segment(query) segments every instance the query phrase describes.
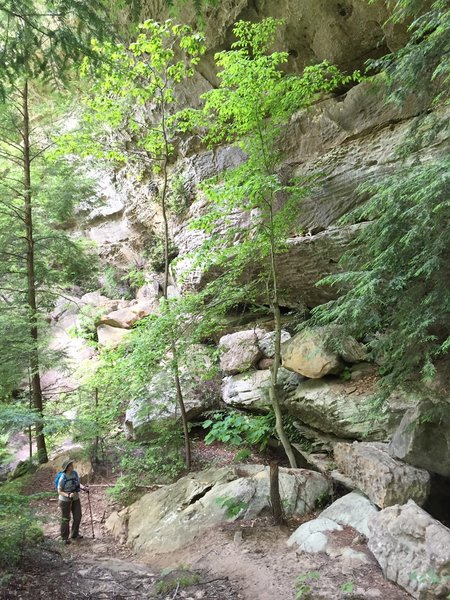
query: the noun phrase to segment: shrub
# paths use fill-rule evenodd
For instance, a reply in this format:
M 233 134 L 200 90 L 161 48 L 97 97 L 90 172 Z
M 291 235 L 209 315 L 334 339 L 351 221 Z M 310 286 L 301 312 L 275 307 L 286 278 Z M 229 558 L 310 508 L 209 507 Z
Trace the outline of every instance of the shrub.
M 174 426 L 173 420 L 168 419 L 152 426 L 153 431 L 151 445 L 147 446 L 133 442 L 129 442 L 121 448 L 120 475 L 115 485 L 109 492 L 113 499 L 127 506 L 137 500 L 147 486 L 159 483 L 171 483 L 179 476 L 184 467 L 184 460 L 181 452 L 183 441 L 181 433 L 178 426 Z
M 218 441 L 226 443 L 235 446 L 240 446 L 244 444 L 257 445 L 263 450 L 267 447 L 270 437 L 274 434 L 275 420 L 272 413 L 261 416 L 252 416 L 246 415 L 237 411 L 233 411 L 228 413 L 220 412 L 213 413 L 210 418 L 203 422 L 202 426 L 206 429 L 210 429 L 204 440 L 208 444 Z
M 36 519 L 30 503 L 34 496 L 27 497 L 16 493 L 4 493 L 5 485 L 0 488 L 0 567 L 11 567 L 19 561 L 27 547 L 36 543 L 41 539 L 43 534 L 40 526 L 36 523 Z

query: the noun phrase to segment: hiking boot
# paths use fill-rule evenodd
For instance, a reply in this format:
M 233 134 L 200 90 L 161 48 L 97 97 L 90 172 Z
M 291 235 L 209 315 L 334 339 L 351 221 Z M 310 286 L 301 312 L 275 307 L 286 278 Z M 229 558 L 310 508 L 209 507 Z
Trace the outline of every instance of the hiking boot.
M 72 539 L 75 540 L 79 540 L 83 539 L 84 536 L 82 535 L 75 535 L 77 536 L 72 536 Z
M 63 544 L 67 545 L 71 544 L 71 540 L 67 539 L 66 539 L 62 541 L 65 543 Z

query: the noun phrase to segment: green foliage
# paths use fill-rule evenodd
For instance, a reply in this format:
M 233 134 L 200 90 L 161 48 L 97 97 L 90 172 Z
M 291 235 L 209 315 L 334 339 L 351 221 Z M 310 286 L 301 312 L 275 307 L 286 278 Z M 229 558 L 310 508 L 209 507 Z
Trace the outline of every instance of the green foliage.
M 440 577 L 434 570 L 430 569 L 424 573 L 411 572 L 410 576 L 411 580 L 416 581 L 421 588 L 427 588 L 433 591 L 438 588 L 440 594 L 447 593 L 450 586 L 450 576 L 446 575 Z M 446 598 L 449 599 L 450 598 L 450 594 L 447 594 Z
M 157 594 L 163 595 L 165 596 L 174 590 L 179 590 L 196 584 L 200 582 L 200 576 L 196 573 L 183 568 L 172 570 L 166 574 L 163 573 L 162 579 L 156 583 L 155 589 Z
M 351 379 L 351 369 L 347 367 L 345 367 L 341 373 L 340 376 L 344 381 L 350 381 Z
M 252 451 L 247 448 L 246 448 L 239 449 L 234 458 L 234 462 L 236 463 L 243 462 L 247 460 L 251 457 L 252 453 L 250 452 Z
M 181 173 L 174 173 L 170 178 L 170 188 L 167 199 L 167 206 L 170 211 L 177 216 L 180 217 L 184 216 L 188 209 L 191 202 L 191 196 L 188 191 L 186 177 Z
M 162 23 L 147 21 L 138 26 L 140 31 L 135 41 L 127 46 L 119 43 L 108 42 L 101 44 L 94 42 L 93 48 L 98 58 L 96 62 L 85 61 L 83 72 L 93 78 L 90 96 L 86 103 L 82 132 L 63 136 L 66 150 L 85 156 L 90 156 L 120 163 L 138 161 L 140 166 L 156 173 L 163 173 L 174 150 L 174 137 L 178 128 L 175 107 L 176 100 L 175 89 L 178 84 L 193 76 L 195 67 L 205 50 L 202 36 L 186 25 L 177 25 L 169 21 Z M 133 144 L 109 133 L 119 130 L 126 130 L 133 140 Z M 162 187 L 163 196 L 167 191 L 167 180 Z M 158 114 L 163 115 L 162 121 L 158 122 Z
M 145 446 L 129 442 L 125 447 L 121 448 L 118 472 L 122 473 L 114 487 L 109 490 L 110 495 L 116 500 L 125 505 L 132 504 L 145 490 L 145 486 L 162 483 L 171 483 L 183 472 L 184 464 L 182 453 L 182 437 L 179 429 L 171 419 L 152 423 L 152 437 L 150 446 Z
M 18 494 L 5 491 L 5 486 L 0 484 L 0 567 L 7 568 L 12 566 L 18 562 L 27 548 L 40 540 L 43 534 L 41 529 L 37 523 L 36 518 L 30 504 L 33 498 L 32 496 L 26 497 Z
M 351 594 L 352 593 L 354 589 L 354 585 L 353 582 L 349 581 L 348 582 L 344 582 L 341 586 L 341 592 L 345 594 L 349 593 Z
M 77 325 L 69 331 L 72 335 L 83 338 L 92 345 L 96 345 L 98 341 L 97 334 L 97 327 L 102 316 L 104 315 L 105 309 L 90 305 L 86 305 L 81 308 L 78 317 Z
M 446 283 L 450 277 L 448 257 L 449 241 L 450 198 L 449 160 L 445 158 L 425 165 L 410 166 L 379 183 L 366 185 L 364 189 L 372 198 L 345 220 L 368 221 L 353 250 L 345 255 L 343 262 L 344 272 L 324 279 L 321 283 L 338 286 L 344 294 L 338 299 L 314 310 L 314 322 L 321 324 L 331 322 L 342 325 L 358 339 L 370 334 L 372 355 L 382 363 L 383 384 L 387 389 L 419 375 L 424 380 L 430 380 L 434 375 L 436 361 L 447 354 L 450 347 L 450 294 Z
M 320 574 L 316 571 L 311 571 L 306 573 L 298 575 L 295 582 L 296 600 L 308 600 L 313 589 L 310 583 L 316 581 L 320 578 Z
M 244 511 L 248 509 L 250 503 L 239 500 L 232 497 L 218 497 L 216 500 L 216 504 L 222 508 L 226 508 L 226 515 L 228 519 L 234 519 L 240 515 Z
M 122 277 L 122 281 L 126 282 L 127 285 L 134 291 L 135 291 L 146 284 L 145 276 L 145 272 L 135 267 L 133 267 Z
M 41 79 L 58 83 L 62 80 L 67 80 L 70 69 L 86 56 L 94 56 L 90 46 L 91 37 L 102 38 L 111 33 L 108 16 L 103 2 L 99 0 L 79 0 L 75 2 L 69 0 L 2 0 L 0 7 L 0 38 L 2 42 L 2 59 L 0 65 L 0 94 L 5 92 L 4 86 L 11 83 L 17 84 L 18 76 L 32 80 Z
M 5 463 L 9 460 L 10 460 L 12 455 L 8 447 L 9 435 L 0 433 L 0 465 L 4 464 Z
M 228 282 L 219 290 L 215 281 L 209 294 L 217 305 L 217 299 L 226 296 L 226 302 L 241 292 L 241 302 L 270 305 L 276 325 L 275 355 L 269 393 L 276 417 L 276 428 L 291 463 L 295 467 L 295 459 L 283 429 L 276 387 L 277 373 L 280 363 L 280 350 L 279 345 L 281 326 L 277 257 L 288 250 L 288 239 L 297 229 L 302 200 L 310 191 L 315 178 L 300 178 L 286 181 L 279 171 L 282 154 L 282 134 L 294 112 L 308 108 L 311 104 L 343 83 L 358 79 L 359 73 L 348 77 L 326 62 L 306 68 L 300 77 L 284 75 L 280 68 L 288 59 L 288 52 L 270 52 L 280 21 L 269 18 L 257 23 L 241 21 L 236 24 L 233 31 L 236 39 L 229 50 L 218 53 L 215 58 L 219 69 L 219 86 L 203 95 L 204 107 L 202 111 L 189 109 L 184 111 L 181 123 L 186 129 L 199 128 L 210 146 L 225 143 L 236 144 L 247 158 L 241 165 L 206 183 L 203 189 L 209 201 L 208 211 L 192 225 L 203 231 L 207 240 L 192 258 L 192 269 L 212 273 L 228 273 Z M 238 215 L 248 218 L 247 227 L 242 227 Z M 236 291 L 230 294 L 233 285 Z
M 403 103 L 410 94 L 418 95 L 430 100 L 434 99 L 435 103 L 446 100 L 449 96 L 450 70 L 450 5 L 448 0 L 434 0 L 430 2 L 423 0 L 396 0 L 392 3 L 393 14 L 390 20 L 394 23 L 409 21 L 408 29 L 410 37 L 406 45 L 397 51 L 372 62 L 368 65 L 378 70 L 382 70 L 389 85 L 391 99 Z
M 213 413 L 209 419 L 205 420 L 202 424 L 203 428 L 210 429 L 204 440 L 208 445 L 217 441 L 229 444 L 235 446 L 240 446 L 244 444 L 257 445 L 262 449 L 266 448 L 270 438 L 274 432 L 274 417 L 272 413 L 264 416 L 251 416 L 235 411 L 229 412 L 219 412 Z
M 123 277 L 115 266 L 109 264 L 104 271 L 102 280 L 103 280 L 100 292 L 109 298 L 116 299 L 120 299 L 127 295 L 124 290 Z
M 148 241 L 144 250 L 144 254 L 148 261 L 150 268 L 158 272 L 164 272 L 165 266 L 165 244 L 163 236 L 154 231 L 148 240 Z M 178 251 L 172 240 L 169 240 L 168 247 L 168 253 L 169 261 L 171 261 L 178 255 Z

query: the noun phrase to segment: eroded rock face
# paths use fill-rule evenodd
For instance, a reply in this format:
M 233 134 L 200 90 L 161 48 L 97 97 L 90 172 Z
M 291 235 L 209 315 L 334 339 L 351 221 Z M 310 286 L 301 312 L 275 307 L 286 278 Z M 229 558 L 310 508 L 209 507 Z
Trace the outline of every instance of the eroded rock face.
M 124 425 L 126 437 L 136 441 L 151 441 L 154 434 L 153 426 L 160 420 L 180 416 L 173 376 L 169 371 L 164 370 L 153 376 L 147 386 L 146 393 L 142 398 L 134 400 L 130 403 L 126 411 Z M 200 363 L 193 367 L 191 371 L 183 371 L 180 376 L 187 420 L 191 421 L 199 418 L 204 412 L 218 408 L 220 399 L 219 392 L 219 385 L 213 380 L 204 380 L 201 374 L 207 367 L 205 358 L 203 370 Z
M 392 456 L 412 465 L 450 478 L 450 404 L 444 403 L 439 407 L 430 402 L 422 402 L 406 411 L 399 426 L 392 439 L 388 450 Z
M 306 425 L 323 432 L 330 433 L 338 437 L 362 440 L 364 439 L 386 441 L 401 417 L 397 414 L 392 414 L 392 418 L 385 421 L 375 421 L 371 415 L 367 404 L 375 392 L 373 384 L 369 383 L 363 386 L 359 386 L 353 382 L 330 378 L 322 380 L 307 380 L 302 382 L 292 391 L 288 393 L 283 401 L 287 411 Z
M 450 570 L 450 530 L 434 519 L 411 499 L 404 505 L 394 505 L 381 511 L 369 521 L 369 547 L 381 567 L 386 578 L 398 584 L 418 600 L 430 600 L 434 598 L 446 598 L 450 591 L 450 581 L 448 577 Z
M 229 406 L 255 412 L 265 412 L 269 409 L 270 403 L 267 390 L 270 384 L 271 375 L 270 370 L 257 370 L 232 376 L 225 377 L 222 382 L 222 400 Z M 292 391 L 303 380 L 300 376 L 280 367 L 278 374 L 278 383 L 285 392 Z
M 334 448 L 334 456 L 338 470 L 351 479 L 355 486 L 370 498 L 372 502 L 381 508 L 404 503 L 411 499 L 420 505 L 424 504 L 428 496 L 430 485 L 430 474 L 426 471 L 415 468 L 391 457 L 388 452 L 388 445 L 376 442 L 354 442 L 353 444 L 341 443 L 336 444 Z
M 211 528 L 227 520 L 250 519 L 270 513 L 269 467 L 258 465 L 239 467 L 214 468 L 198 473 L 192 473 L 175 483 L 143 497 L 137 502 L 126 509 L 112 515 L 107 521 L 106 525 L 116 537 L 122 537 L 139 553 L 163 554 L 174 551 L 188 544 Z M 318 497 L 329 492 L 329 482 L 321 475 L 313 471 L 281 468 L 280 473 L 280 488 L 284 510 L 287 517 L 298 516 L 311 511 L 314 507 Z
M 265 335 L 266 331 L 260 329 L 252 330 L 242 331 L 226 335 L 220 338 L 219 342 L 219 346 L 222 351 L 220 358 L 220 366 L 222 371 L 227 375 L 233 375 L 247 371 L 257 364 L 259 360 L 263 355 L 258 343 L 259 339 Z
M 259 0 L 255 3 L 248 0 L 224 0 L 209 8 L 205 21 L 207 41 L 211 50 L 200 64 L 199 70 L 207 81 L 215 81 L 215 71 L 212 66 L 212 55 L 225 44 L 230 43 L 232 25 L 239 19 L 259 21 L 268 16 L 287 20 L 281 26 L 276 46 L 279 49 L 289 50 L 290 55 L 287 70 L 299 72 L 308 64 L 319 62 L 326 59 L 346 69 L 361 67 L 369 56 L 378 56 L 391 50 L 398 49 L 406 39 L 406 32 L 404 27 L 387 22 L 391 13 L 384 3 L 367 4 L 364 0 L 306 0 L 300 3 L 295 0 L 282 0 L 276 3 L 269 0 Z M 142 5 L 142 18 L 154 18 L 163 19 L 168 17 L 166 5 L 156 0 L 147 0 Z M 181 12 L 182 21 L 193 22 L 196 15 L 189 3 Z

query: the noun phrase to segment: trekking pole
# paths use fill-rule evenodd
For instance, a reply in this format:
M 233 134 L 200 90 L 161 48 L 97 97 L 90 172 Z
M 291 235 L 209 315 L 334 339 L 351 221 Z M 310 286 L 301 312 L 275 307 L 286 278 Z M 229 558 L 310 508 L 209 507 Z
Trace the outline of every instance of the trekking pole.
M 90 514 L 91 523 L 92 533 L 92 538 L 95 539 L 95 536 L 93 522 L 93 518 L 91 504 L 90 497 L 90 493 L 88 490 L 87 494 L 88 498 L 88 502 Z

